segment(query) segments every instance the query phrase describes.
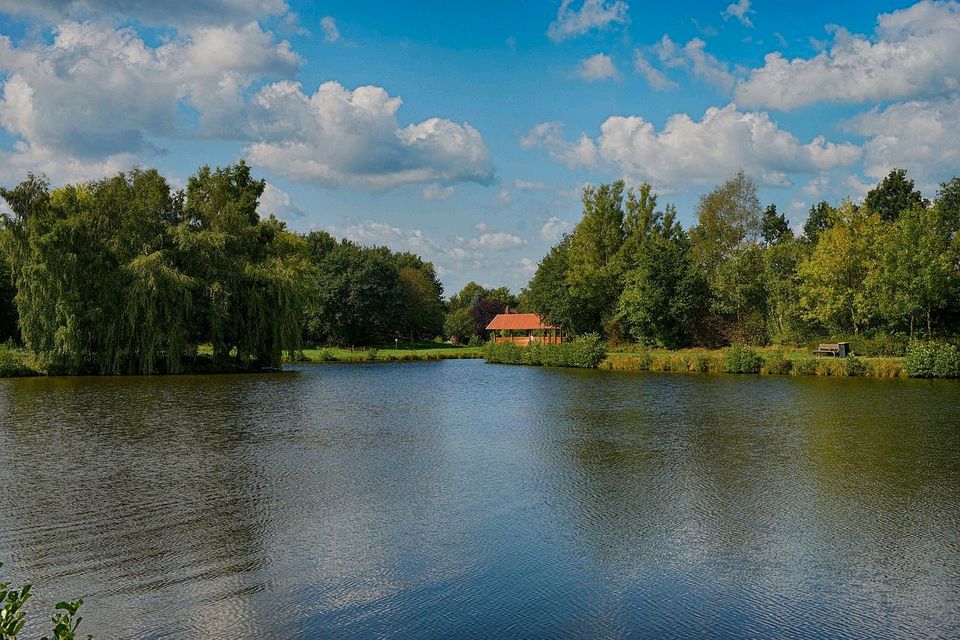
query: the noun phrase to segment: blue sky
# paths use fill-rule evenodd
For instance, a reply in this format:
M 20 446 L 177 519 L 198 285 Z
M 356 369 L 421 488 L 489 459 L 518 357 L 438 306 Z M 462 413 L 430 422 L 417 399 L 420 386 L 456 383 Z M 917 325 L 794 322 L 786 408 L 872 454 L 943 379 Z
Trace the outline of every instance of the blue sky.
M 291 0 L 83 0 L 0 0 L 0 181 L 10 185 L 30 171 L 46 173 L 54 183 L 100 177 L 136 165 L 155 166 L 179 185 L 202 164 L 226 164 L 245 157 L 269 185 L 260 205 L 300 231 L 322 229 L 366 243 L 416 251 L 436 264 L 449 294 L 470 280 L 518 289 L 526 283 L 544 252 L 580 218 L 579 191 L 584 183 L 624 178 L 630 184 L 651 181 L 663 202 L 677 203 L 682 223 L 692 225 L 697 197 L 742 167 L 761 185 L 762 201 L 774 203 L 798 226 L 816 200 L 858 199 L 892 167 L 906 167 L 929 197 L 938 183 L 960 172 L 960 6 L 955 2 L 835 2 L 792 4 L 764 1 L 643 3 L 633 0 L 454 3 L 295 2 Z

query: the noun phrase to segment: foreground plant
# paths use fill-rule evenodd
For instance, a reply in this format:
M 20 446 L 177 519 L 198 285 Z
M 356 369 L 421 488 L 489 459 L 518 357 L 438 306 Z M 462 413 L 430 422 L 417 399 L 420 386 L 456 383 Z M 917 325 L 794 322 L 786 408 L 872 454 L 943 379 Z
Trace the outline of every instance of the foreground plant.
M 28 583 L 19 589 L 14 588 L 10 582 L 0 583 L 0 640 L 17 640 L 26 622 L 24 606 L 31 596 L 32 585 Z M 69 602 L 60 602 L 55 605 L 55 613 L 51 620 L 55 624 L 51 636 L 43 636 L 41 640 L 78 640 L 77 630 L 83 618 L 77 614 L 83 603 L 82 598 Z M 86 640 L 92 640 L 92 635 L 87 635 Z

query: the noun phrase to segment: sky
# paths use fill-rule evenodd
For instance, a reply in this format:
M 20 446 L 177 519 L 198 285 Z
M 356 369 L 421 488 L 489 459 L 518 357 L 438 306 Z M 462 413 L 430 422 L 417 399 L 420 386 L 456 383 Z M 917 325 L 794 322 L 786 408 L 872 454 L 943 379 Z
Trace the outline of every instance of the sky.
M 575 0 L 515 2 L 299 2 L 291 0 L 0 0 L 0 184 L 15 185 L 29 172 L 46 174 L 53 184 L 98 178 L 137 166 L 156 167 L 178 188 L 202 165 L 226 165 L 244 158 L 268 184 L 259 206 L 301 232 L 319 229 L 366 244 L 416 252 L 435 264 L 448 296 L 470 281 L 520 290 L 545 252 L 580 219 L 582 185 L 623 179 L 630 185 L 651 182 L 662 204 L 675 203 L 684 226 L 694 224 L 697 197 L 742 169 L 758 183 L 763 204 L 773 203 L 799 228 L 815 201 L 858 200 L 892 168 L 905 168 L 928 198 L 940 182 L 960 173 L 960 5 L 956 2 L 830 2 Z

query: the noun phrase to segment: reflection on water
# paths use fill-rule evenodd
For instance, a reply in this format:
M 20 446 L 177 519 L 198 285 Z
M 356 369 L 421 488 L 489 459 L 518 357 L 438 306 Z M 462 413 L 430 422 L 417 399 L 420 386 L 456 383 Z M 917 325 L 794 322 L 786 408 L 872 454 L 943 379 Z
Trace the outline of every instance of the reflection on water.
M 100 638 L 341 637 L 506 636 L 851 637 L 948 637 L 960 634 L 960 383 L 948 382 L 625 374 L 495 366 L 472 360 L 411 365 L 321 366 L 278 375 L 150 378 L 85 378 L 0 380 L 0 558 L 5 576 L 36 581 L 32 610 L 41 620 L 56 598 L 84 596 L 84 628 Z

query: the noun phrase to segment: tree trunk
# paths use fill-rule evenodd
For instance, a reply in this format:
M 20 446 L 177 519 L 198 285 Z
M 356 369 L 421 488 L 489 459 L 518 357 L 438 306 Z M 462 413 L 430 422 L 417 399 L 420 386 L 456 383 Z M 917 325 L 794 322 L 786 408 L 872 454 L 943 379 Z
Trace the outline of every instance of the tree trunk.
M 927 310 L 926 316 L 927 320 L 927 336 L 928 340 L 932 338 L 932 311 L 930 305 L 928 305 Z

